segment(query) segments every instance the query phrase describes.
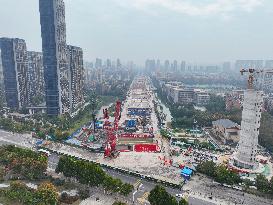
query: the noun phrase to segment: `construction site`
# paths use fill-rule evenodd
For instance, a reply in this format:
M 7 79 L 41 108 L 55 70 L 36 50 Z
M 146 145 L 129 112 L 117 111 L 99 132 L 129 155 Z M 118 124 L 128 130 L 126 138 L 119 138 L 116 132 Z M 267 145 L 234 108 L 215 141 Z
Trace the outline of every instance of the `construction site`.
M 193 134 L 177 136 L 170 134 L 169 139 L 162 137 L 159 131 L 159 122 L 155 109 L 160 103 L 154 92 L 153 86 L 149 77 L 141 76 L 137 76 L 133 81 L 123 102 L 118 101 L 108 106 L 102 108 L 101 113 L 95 123 L 91 123 L 89 127 L 83 127 L 73 134 L 73 136 L 66 142 L 86 148 L 89 151 L 79 154 L 83 157 L 94 160 L 98 163 L 120 168 L 125 170 L 132 171 L 161 180 L 177 184 L 181 184 L 185 179 L 189 180 L 192 176 L 198 164 L 203 161 L 211 160 L 218 164 L 223 164 L 231 169 L 242 174 L 246 173 L 250 178 L 254 178 L 257 173 L 262 173 L 269 179 L 273 174 L 272 164 L 268 158 L 264 164 L 256 163 L 261 154 L 257 150 L 258 140 L 258 131 L 261 114 L 261 97 L 259 91 L 255 91 L 252 87 L 253 79 L 252 70 L 244 72 L 249 72 L 249 88 L 246 92 L 246 98 L 243 115 L 241 139 L 237 150 L 231 152 L 221 150 L 216 146 L 211 150 L 200 148 L 196 141 L 211 143 L 213 146 L 213 141 L 204 130 L 199 134 Z M 68 146 L 63 146 L 57 147 L 53 146 L 49 148 L 69 153 L 74 153 L 83 152 Z M 251 127 L 255 128 L 255 132 L 251 132 L 251 142 L 248 134 L 244 135 Z M 255 117 L 255 119 L 247 119 L 250 117 Z M 247 136 L 249 140 L 243 139 Z M 171 133 L 172 129 L 167 128 Z M 253 122 L 253 124 L 245 122 Z
M 93 151 L 104 152 L 104 156 L 107 158 L 114 158 L 118 156 L 120 152 L 129 152 L 133 151 L 138 152 L 160 152 L 160 147 L 158 146 L 158 142 L 155 138 L 155 134 L 158 130 L 158 122 L 154 108 L 154 94 L 150 83 L 150 79 L 146 77 L 141 76 L 135 78 L 132 83 L 127 94 L 125 102 L 118 101 L 108 107 L 102 107 L 102 116 L 97 116 L 98 118 L 96 122 L 92 122 L 89 127 L 83 127 L 74 133 L 67 141 L 67 143 L 85 147 Z M 113 114 L 110 113 L 112 109 Z

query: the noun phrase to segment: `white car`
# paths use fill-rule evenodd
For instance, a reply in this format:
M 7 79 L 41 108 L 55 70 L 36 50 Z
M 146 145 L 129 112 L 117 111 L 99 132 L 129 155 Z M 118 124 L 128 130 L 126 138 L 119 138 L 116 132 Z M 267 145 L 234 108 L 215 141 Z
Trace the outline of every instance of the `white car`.
M 176 194 L 176 197 L 181 198 L 183 198 L 183 194 Z
M 48 156 L 49 157 L 51 155 L 49 151 L 43 149 L 39 149 L 38 152 L 42 153 Z

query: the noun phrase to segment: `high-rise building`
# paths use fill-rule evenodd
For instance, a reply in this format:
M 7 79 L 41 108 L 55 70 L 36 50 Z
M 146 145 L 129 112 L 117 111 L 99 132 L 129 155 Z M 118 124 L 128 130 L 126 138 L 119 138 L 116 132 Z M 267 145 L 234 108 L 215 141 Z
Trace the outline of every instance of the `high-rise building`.
M 37 105 L 43 102 L 44 101 L 45 93 L 44 73 L 43 62 L 43 57 L 42 53 L 38 52 L 36 52 L 30 51 L 32 52 L 28 52 L 28 85 L 29 101 L 31 105 Z
M 258 146 L 258 138 L 260 125 L 261 117 L 263 102 L 262 91 L 256 91 L 253 89 L 247 89 L 244 94 L 244 99 L 242 117 L 241 127 L 240 138 L 238 149 L 234 156 L 234 160 L 233 164 L 237 167 L 247 169 L 256 169 L 258 164 L 257 163 L 256 158 Z
M 166 72 L 167 71 L 170 69 L 170 64 L 169 60 L 166 60 L 164 64 L 164 68 Z
M 222 68 L 223 72 L 230 72 L 231 68 L 231 63 L 229 62 L 224 62 Z
M 1 57 L 2 61 L 4 81 L 5 93 L 6 100 L 7 102 L 7 106 L 14 109 L 19 109 L 28 105 L 27 79 L 28 71 L 28 67 L 27 50 L 25 41 L 21 39 L 15 38 L 0 38 Z
M 154 71 L 156 68 L 156 63 L 154 59 L 150 60 L 151 59 L 147 59 L 145 63 L 145 66 L 146 70 L 150 71 Z
M 177 60 L 174 60 L 173 65 L 173 70 L 175 73 L 178 69 L 178 65 Z
M 95 67 L 96 69 L 101 68 L 102 68 L 102 59 L 98 58 L 96 58 L 95 63 Z
M 83 52 L 81 48 L 73 46 L 68 45 L 67 47 L 68 53 L 68 57 L 69 61 L 71 78 L 70 93 L 70 100 L 72 111 L 76 110 L 78 107 L 84 103 L 84 97 L 83 93 L 84 83 L 84 76 L 83 57 Z
M 185 71 L 186 69 L 186 63 L 187 62 L 183 61 L 181 63 L 181 69 L 180 67 L 181 71 Z
M 160 70 L 161 66 L 160 64 L 160 60 L 158 59 L 156 63 L 156 69 Z
M 119 69 L 123 66 L 122 65 L 120 59 L 118 57 L 117 62 L 116 66 L 118 70 Z
M 111 61 L 112 60 L 108 59 L 106 61 L 106 66 L 107 68 L 111 68 Z
M 265 66 L 263 66 L 264 61 L 262 60 L 238 60 L 235 62 L 235 66 L 236 70 L 247 69 L 251 69 L 249 68 L 256 69 L 261 69 Z
M 48 115 L 56 115 L 71 111 L 70 110 L 69 91 L 69 67 L 67 61 L 66 33 L 65 14 L 65 6 L 63 0 L 39 0 L 40 19 L 41 29 L 42 42 L 43 58 L 44 72 L 45 86 L 46 100 L 47 112 Z

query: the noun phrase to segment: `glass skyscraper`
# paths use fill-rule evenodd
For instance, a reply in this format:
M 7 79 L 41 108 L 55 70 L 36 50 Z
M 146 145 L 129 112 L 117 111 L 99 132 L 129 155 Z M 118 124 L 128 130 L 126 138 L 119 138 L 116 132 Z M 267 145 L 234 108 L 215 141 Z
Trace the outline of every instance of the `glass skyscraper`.
M 13 109 L 20 109 L 27 106 L 28 102 L 28 92 L 27 88 L 28 70 L 28 60 L 26 44 L 24 40 L 16 38 L 0 38 L 0 44 L 2 64 L 5 91 L 5 95 L 7 103 L 7 106 Z
M 70 112 L 69 87 L 69 68 L 68 64 L 67 55 L 65 13 L 65 6 L 63 0 L 39 0 L 40 19 L 41 29 L 42 42 L 43 60 L 44 70 L 45 84 L 45 88 L 47 111 L 47 115 L 56 115 L 61 114 L 66 112 Z

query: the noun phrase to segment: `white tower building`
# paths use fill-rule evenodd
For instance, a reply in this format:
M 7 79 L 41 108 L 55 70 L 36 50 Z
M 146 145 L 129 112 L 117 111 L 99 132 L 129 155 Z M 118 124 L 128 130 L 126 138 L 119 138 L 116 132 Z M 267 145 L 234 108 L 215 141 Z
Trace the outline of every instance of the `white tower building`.
M 261 115 L 263 102 L 262 91 L 256 91 L 253 89 L 247 89 L 244 94 L 244 99 L 242 117 L 240 137 L 239 146 L 237 151 L 234 155 L 234 165 L 237 167 L 247 169 L 256 169 L 258 165 L 258 162 L 256 162 L 256 158 L 258 142 L 258 139 L 260 124 Z

